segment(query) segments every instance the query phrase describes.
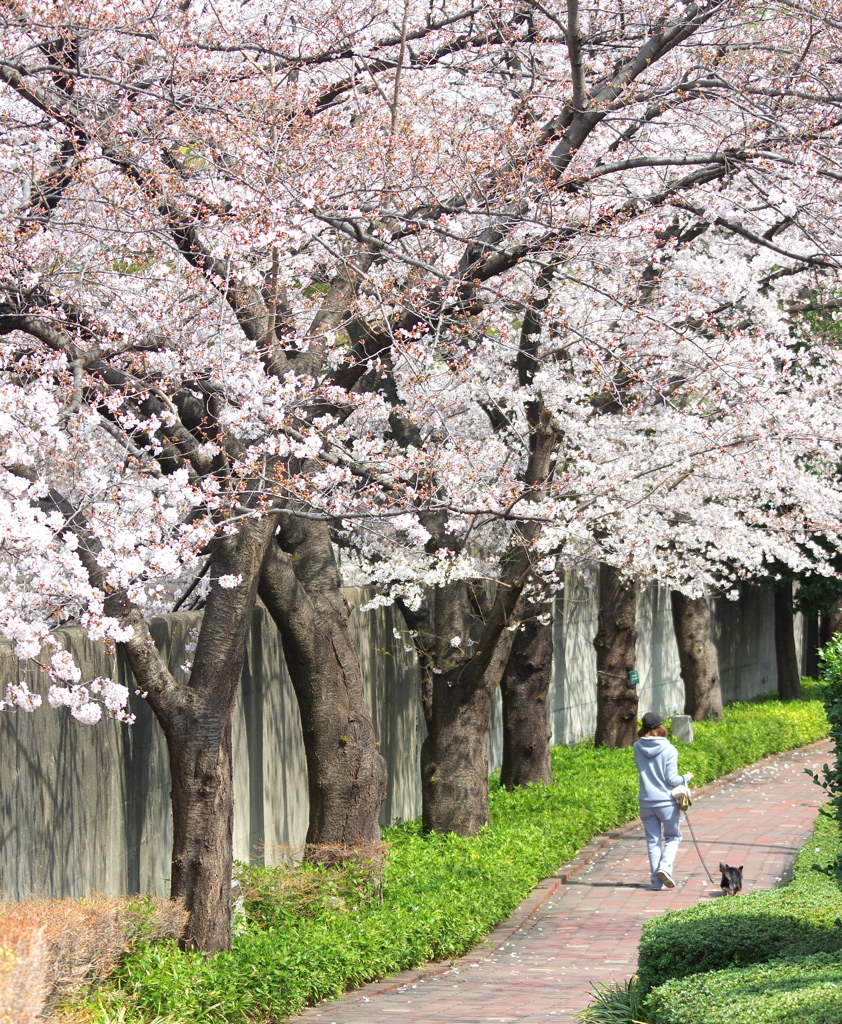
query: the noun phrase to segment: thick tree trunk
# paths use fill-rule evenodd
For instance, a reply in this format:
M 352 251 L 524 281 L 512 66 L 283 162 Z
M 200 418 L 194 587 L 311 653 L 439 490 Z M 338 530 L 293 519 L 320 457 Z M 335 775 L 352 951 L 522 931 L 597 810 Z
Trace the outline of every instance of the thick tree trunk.
M 287 550 L 275 545 L 266 560 L 260 586 L 261 597 L 278 626 L 301 717 L 308 772 L 309 821 L 304 858 L 325 863 L 341 861 L 348 856 L 377 857 L 380 849 L 379 812 L 386 794 L 386 765 L 377 747 L 371 717 L 365 701 L 359 661 L 350 633 L 350 609 L 343 595 L 326 524 L 296 520 L 284 522 L 278 540 Z
M 472 688 L 469 692 L 459 683 L 458 675 L 437 675 L 432 677 L 433 715 L 428 722 L 428 734 L 421 747 L 422 819 L 425 831 L 474 836 L 489 820 L 487 735 L 490 722 L 491 695 L 485 687 Z
M 637 631 L 636 626 L 636 604 L 637 592 L 635 583 L 622 582 L 616 569 L 601 562 L 599 569 L 599 606 L 598 631 L 593 642 L 597 656 L 597 718 L 595 741 L 597 745 L 624 747 L 632 745 L 636 738 L 638 696 L 636 688 L 630 683 L 628 675 L 635 665 Z
M 474 607 L 481 606 L 485 599 L 481 589 L 460 580 L 436 589 L 429 604 L 417 612 L 402 609 L 416 636 L 422 672 L 422 706 L 428 732 L 421 749 L 422 820 L 425 831 L 474 835 L 488 822 L 488 761 L 487 740 L 493 692 L 500 682 L 514 635 L 506 629 L 487 630 L 478 645 L 468 643 Z M 481 616 L 487 621 L 497 615 L 485 607 Z
M 785 581 L 774 591 L 774 618 L 776 659 L 778 679 L 778 695 L 781 700 L 800 699 L 803 695 L 800 680 L 800 673 L 794 637 L 792 604 L 793 598 L 793 585 L 791 581 Z
M 171 895 L 184 901 L 189 916 L 182 942 L 187 948 L 213 952 L 230 947 L 230 895 L 233 831 L 232 718 L 256 597 L 258 580 L 266 550 L 275 528 L 270 516 L 243 524 L 235 536 L 214 541 L 209 576 L 211 582 L 188 686 L 175 682 L 155 647 L 139 609 L 119 593 L 106 600 L 106 612 L 134 627 L 134 638 L 122 645 L 139 688 L 143 691 L 166 736 L 172 778 L 173 840 Z M 240 577 L 236 586 L 224 588 L 214 582 L 223 576 Z
M 672 617 L 685 693 L 684 714 L 689 715 L 696 721 L 721 718 L 723 713 L 718 654 L 711 632 L 711 613 L 707 597 L 691 599 L 677 591 L 671 593 Z
M 533 783 L 552 783 L 550 757 L 549 694 L 551 678 L 553 649 L 551 613 L 551 601 L 529 604 L 529 616 L 516 635 L 501 681 L 503 717 L 503 753 L 501 781 L 507 790 Z
M 171 895 L 184 900 L 190 912 L 188 928 L 183 940 L 186 947 L 210 952 L 230 947 L 230 888 L 233 858 L 232 712 L 230 706 L 217 713 L 200 707 L 187 709 L 165 728 L 172 781 L 173 841 Z M 239 682 L 239 676 L 233 682 L 234 690 Z

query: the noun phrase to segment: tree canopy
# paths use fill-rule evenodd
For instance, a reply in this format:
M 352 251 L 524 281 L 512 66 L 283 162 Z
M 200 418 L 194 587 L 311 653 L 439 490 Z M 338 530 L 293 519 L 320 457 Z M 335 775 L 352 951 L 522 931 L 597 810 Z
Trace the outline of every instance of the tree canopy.
M 43 655 L 56 625 L 71 621 L 127 652 L 139 688 L 168 727 L 233 701 L 245 625 L 268 566 L 319 549 L 297 581 L 309 589 L 341 545 L 345 583 L 373 583 L 418 619 L 419 652 L 426 667 L 480 679 L 490 668 L 529 580 L 597 558 L 631 579 L 658 579 L 693 596 L 778 563 L 833 573 L 815 539 L 839 548 L 839 354 L 833 331 L 804 338 L 805 315 L 839 316 L 842 72 L 838 57 L 839 5 L 749 0 L 644 0 L 332 3 L 135 0 L 65 3 L 19 0 L 0 10 L 0 438 L 0 628 L 21 658 L 40 659 L 53 681 L 49 702 L 92 724 L 105 711 L 125 721 L 128 694 L 111 680 L 84 681 L 65 651 Z M 181 605 L 189 594 L 207 609 L 192 670 L 176 680 L 150 644 L 147 614 Z M 479 599 L 473 580 L 495 581 L 476 652 L 465 650 L 460 616 L 423 625 L 425 593 L 454 584 Z M 8 688 L 6 706 L 31 710 L 40 700 L 19 683 Z

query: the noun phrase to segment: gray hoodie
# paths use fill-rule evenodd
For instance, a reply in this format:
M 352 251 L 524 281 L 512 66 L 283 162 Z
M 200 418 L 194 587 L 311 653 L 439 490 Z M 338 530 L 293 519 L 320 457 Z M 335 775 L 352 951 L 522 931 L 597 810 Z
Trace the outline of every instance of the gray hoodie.
M 635 760 L 640 775 L 639 802 L 641 806 L 652 806 L 672 802 L 671 789 L 687 781 L 687 776 L 679 774 L 677 769 L 678 751 L 665 737 L 641 737 L 634 745 Z

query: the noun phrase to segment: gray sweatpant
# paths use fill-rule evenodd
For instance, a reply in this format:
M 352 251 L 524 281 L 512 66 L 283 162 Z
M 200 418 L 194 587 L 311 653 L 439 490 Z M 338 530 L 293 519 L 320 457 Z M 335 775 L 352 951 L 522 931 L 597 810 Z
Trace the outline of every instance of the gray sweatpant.
M 647 844 L 650 866 L 650 876 L 653 888 L 663 888 L 663 884 L 657 876 L 657 871 L 662 869 L 672 874 L 673 864 L 681 839 L 681 834 L 679 826 L 680 812 L 678 805 L 673 799 L 668 803 L 640 808 L 640 817 L 643 824 Z

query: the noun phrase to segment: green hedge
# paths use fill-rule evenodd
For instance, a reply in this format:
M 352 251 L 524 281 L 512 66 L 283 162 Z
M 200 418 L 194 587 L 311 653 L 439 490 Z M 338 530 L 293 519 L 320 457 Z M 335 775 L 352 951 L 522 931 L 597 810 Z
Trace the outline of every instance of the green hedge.
M 838 634 L 819 652 L 823 684 L 820 691 L 829 725 L 829 733 L 832 740 L 833 757 L 830 763 L 825 765 L 822 773 L 823 777 L 815 776 L 816 780 L 824 787 L 830 797 L 829 802 L 837 818 L 839 828 L 842 832 L 842 746 L 842 634 Z M 842 856 L 835 866 L 836 874 L 842 879 Z
M 820 814 L 813 838 L 799 851 L 791 883 L 770 890 L 745 893 L 733 898 L 710 901 L 659 916 L 645 924 L 641 938 L 637 974 L 644 989 L 660 986 L 659 993 L 686 991 L 695 991 L 695 984 L 688 976 L 780 959 L 802 958 L 817 953 L 842 953 L 842 928 L 836 922 L 842 912 L 842 894 L 830 868 L 839 856 L 840 841 L 834 818 Z M 733 972 L 727 970 L 723 985 L 737 984 L 730 978 Z M 668 986 L 664 984 L 673 979 L 683 979 Z
M 474 838 L 422 834 L 418 821 L 384 830 L 388 850 L 379 891 L 363 877 L 311 869 L 241 869 L 250 897 L 244 931 L 235 938 L 233 949 L 210 958 L 182 952 L 167 942 L 140 947 L 127 956 L 111 990 L 100 994 L 90 1005 L 90 1021 L 104 1022 L 119 1011 L 126 1024 L 162 1017 L 174 1024 L 257 1024 L 289 1016 L 307 1004 L 429 960 L 453 958 L 474 946 L 501 920 L 507 916 L 541 879 L 549 876 L 597 833 L 627 822 L 637 814 L 637 778 L 631 749 L 594 748 L 591 743 L 553 749 L 554 784 L 507 793 L 493 777 L 490 794 L 491 826 Z M 722 722 L 697 724 L 695 743 L 680 750 L 681 769 L 694 771 L 697 785 L 772 753 L 809 743 L 828 734 L 823 709 L 817 700 L 786 703 L 769 700 L 729 705 Z M 632 870 L 642 881 L 649 875 L 643 854 Z
M 653 993 L 657 1000 L 649 1017 L 657 1024 L 839 1024 L 842 1019 L 842 953 L 820 953 L 809 957 L 790 960 L 778 960 L 745 968 L 718 971 L 668 983 Z

